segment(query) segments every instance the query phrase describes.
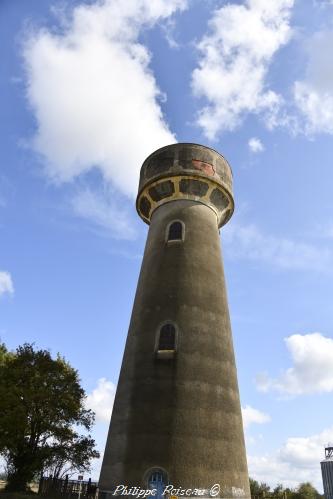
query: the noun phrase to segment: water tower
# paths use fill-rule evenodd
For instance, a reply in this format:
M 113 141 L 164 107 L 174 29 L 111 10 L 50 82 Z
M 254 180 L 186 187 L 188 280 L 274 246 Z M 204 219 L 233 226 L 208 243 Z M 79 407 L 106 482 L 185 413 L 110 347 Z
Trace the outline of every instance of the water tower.
M 196 144 L 180 143 L 161 148 L 149 156 L 142 165 L 137 203 L 138 215 L 150 226 L 135 298 L 102 467 L 99 485 L 101 499 L 110 499 L 120 484 L 129 486 L 125 492 L 131 497 L 135 492 L 134 487 L 156 489 L 156 497 L 162 495 L 166 485 L 173 485 L 175 490 L 168 494 L 181 496 L 180 488 L 188 496 L 235 498 L 250 498 L 249 484 L 236 370 L 220 244 L 219 230 L 232 216 L 234 205 L 232 190 L 232 172 L 225 158 L 212 149 Z

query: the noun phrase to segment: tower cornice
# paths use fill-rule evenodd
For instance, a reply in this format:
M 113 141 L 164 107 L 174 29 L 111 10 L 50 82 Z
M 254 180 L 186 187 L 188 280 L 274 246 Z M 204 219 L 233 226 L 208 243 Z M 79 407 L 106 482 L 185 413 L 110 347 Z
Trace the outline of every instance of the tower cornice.
M 207 205 L 216 213 L 219 227 L 225 224 L 232 216 L 234 209 L 234 203 L 232 191 L 232 172 L 230 166 L 224 157 L 213 149 L 198 144 L 186 143 L 177 143 L 159 149 L 150 155 L 144 162 L 141 169 L 139 191 L 137 198 L 136 207 L 139 215 L 146 223 L 150 223 L 151 217 L 156 208 L 166 203 L 178 200 L 191 200 Z

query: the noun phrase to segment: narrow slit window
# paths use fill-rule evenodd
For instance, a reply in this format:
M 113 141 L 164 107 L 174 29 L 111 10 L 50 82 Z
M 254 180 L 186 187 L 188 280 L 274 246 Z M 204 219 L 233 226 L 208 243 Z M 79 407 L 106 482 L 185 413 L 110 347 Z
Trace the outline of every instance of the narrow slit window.
M 179 221 L 174 221 L 176 222 L 172 222 L 169 226 L 168 232 L 168 236 L 167 240 L 170 241 L 182 241 L 183 239 L 183 224 Z

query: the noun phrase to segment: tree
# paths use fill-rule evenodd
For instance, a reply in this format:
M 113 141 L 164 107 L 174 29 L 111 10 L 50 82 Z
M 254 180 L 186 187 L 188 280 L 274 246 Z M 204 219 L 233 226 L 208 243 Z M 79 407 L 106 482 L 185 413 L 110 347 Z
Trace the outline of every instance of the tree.
M 66 475 L 71 476 L 75 473 L 79 473 L 81 474 L 90 470 L 90 462 L 92 458 L 99 457 L 99 453 L 94 450 L 95 442 L 90 436 L 81 436 L 77 435 L 73 438 L 59 441 L 58 449 L 57 453 L 53 454 L 45 463 L 43 471 L 51 475 L 55 478 L 64 478 Z
M 314 486 L 309 482 L 304 482 L 306 483 L 301 483 L 298 487 L 296 492 L 297 494 L 300 499 L 317 499 L 321 496 Z
M 269 497 L 285 499 L 324 499 L 324 496 L 320 495 L 310 482 L 301 483 L 296 489 L 284 488 L 283 484 L 278 484 L 271 493 L 269 486 L 263 482 L 260 483 L 255 480 L 250 478 L 250 485 L 251 497 Z
M 249 479 L 250 485 L 250 487 L 251 497 L 260 496 L 264 496 L 270 492 L 270 486 L 263 482 L 259 483 L 259 482 L 251 478 Z
M 0 452 L 4 457 L 7 464 L 8 479 L 7 488 L 14 491 L 25 491 L 28 483 L 45 468 L 56 465 L 58 471 L 69 465 L 80 470 L 88 470 L 90 459 L 100 456 L 95 449 L 95 441 L 89 436 L 79 435 L 78 428 L 82 427 L 87 431 L 91 430 L 94 420 L 94 413 L 84 408 L 85 393 L 80 384 L 78 374 L 59 354 L 54 360 L 47 350 L 35 350 L 32 344 L 25 344 L 18 347 L 15 354 L 9 354 L 3 344 L 0 350 Z
M 277 485 L 273 490 L 273 496 L 277 497 L 281 497 L 283 496 L 285 491 L 283 485 L 281 484 L 277 484 Z
M 13 356 L 13 355 L 10 351 L 9 353 L 4 343 L 0 343 L 0 366 L 4 364 L 8 359 L 8 358 Z

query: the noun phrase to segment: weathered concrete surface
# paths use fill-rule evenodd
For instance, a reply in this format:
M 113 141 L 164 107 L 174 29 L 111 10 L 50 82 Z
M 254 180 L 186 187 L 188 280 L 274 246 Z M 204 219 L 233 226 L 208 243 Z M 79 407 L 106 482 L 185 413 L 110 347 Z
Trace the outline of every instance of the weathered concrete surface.
M 157 206 L 151 214 L 150 224 L 114 406 L 99 485 L 101 491 L 109 491 L 119 484 L 146 487 L 147 471 L 156 467 L 166 470 L 170 484 L 184 488 L 209 488 L 218 482 L 221 486 L 221 497 L 250 497 L 238 387 L 218 229 L 218 218 L 216 212 L 204 203 L 188 199 L 180 199 Z M 155 354 L 156 334 L 165 321 L 172 321 L 178 329 L 177 351 L 174 359 L 157 359 Z M 180 220 L 186 225 L 184 242 L 166 243 L 166 228 L 172 220 Z

